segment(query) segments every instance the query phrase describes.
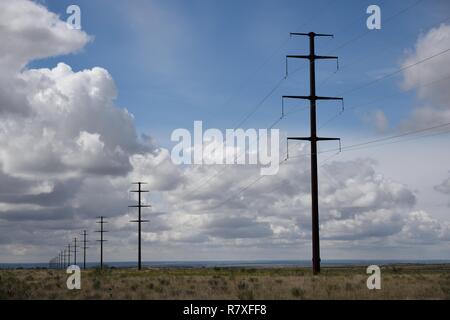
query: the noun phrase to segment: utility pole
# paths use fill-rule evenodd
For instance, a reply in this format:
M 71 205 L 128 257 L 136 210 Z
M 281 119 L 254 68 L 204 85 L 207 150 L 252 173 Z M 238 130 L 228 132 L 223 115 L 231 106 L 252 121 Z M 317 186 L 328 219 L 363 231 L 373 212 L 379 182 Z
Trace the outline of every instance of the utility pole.
M 66 250 L 65 248 L 62 252 L 63 264 L 63 268 L 66 268 L 67 264 L 66 266 Z
M 83 235 L 83 269 L 86 269 L 86 250 L 88 247 L 86 245 L 88 241 L 87 238 L 87 231 L 85 230 L 82 231 L 84 232 L 80 235 Z
M 100 230 L 95 231 L 100 233 L 100 240 L 96 240 L 100 242 L 100 268 L 103 269 L 103 242 L 108 241 L 103 239 L 103 233 L 107 232 L 109 231 L 104 230 L 103 225 L 108 222 L 106 221 L 104 221 L 104 216 L 99 216 L 101 217 L 97 217 L 101 220 L 99 221 L 95 222 L 100 224 Z
M 152 207 L 149 205 L 143 205 L 141 201 L 141 193 L 145 193 L 150 191 L 146 190 L 142 190 L 141 187 L 142 184 L 147 184 L 144 182 L 134 182 L 136 183 L 131 183 L 138 186 L 138 190 L 131 190 L 130 192 L 138 193 L 138 204 L 136 205 L 131 205 L 128 207 L 137 207 L 138 209 L 138 219 L 136 220 L 132 220 L 129 222 L 134 222 L 138 223 L 138 270 L 142 270 L 141 249 L 141 223 L 144 222 L 149 222 L 149 220 L 142 220 L 141 217 L 141 208 L 148 207 Z
M 74 265 L 77 265 L 77 246 L 78 248 L 77 243 L 77 237 L 74 237 L 74 251 L 73 249 L 74 255 Z
M 316 105 L 316 100 L 339 100 L 343 101 L 344 98 L 316 96 L 315 77 L 315 61 L 325 59 L 339 59 L 335 56 L 319 56 L 315 54 L 315 37 L 334 37 L 330 34 L 317 34 L 313 32 L 308 33 L 291 33 L 291 35 L 300 36 L 309 36 L 309 46 L 310 50 L 309 55 L 289 55 L 285 58 L 294 58 L 307 59 L 309 60 L 310 82 L 310 96 L 283 96 L 283 99 L 302 99 L 310 101 L 310 137 L 289 137 L 288 140 L 300 140 L 309 141 L 311 145 L 311 186 L 312 208 L 312 256 L 313 273 L 316 274 L 320 273 L 320 263 L 319 210 L 318 187 L 317 145 L 317 141 L 334 140 L 340 140 L 340 138 L 326 138 L 317 136 Z
M 69 242 L 68 247 L 68 266 L 72 265 L 71 264 L 71 258 L 70 260 L 71 256 L 71 246 Z

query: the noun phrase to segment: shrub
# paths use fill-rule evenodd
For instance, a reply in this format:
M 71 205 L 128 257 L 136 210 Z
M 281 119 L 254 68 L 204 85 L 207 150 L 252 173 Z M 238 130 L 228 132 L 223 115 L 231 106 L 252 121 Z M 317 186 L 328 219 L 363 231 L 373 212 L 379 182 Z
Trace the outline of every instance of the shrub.
M 303 297 L 305 293 L 305 291 L 303 289 L 299 288 L 292 288 L 291 291 L 292 296 L 299 298 L 297 297 Z
M 254 295 L 252 290 L 243 290 L 238 293 L 238 299 L 241 300 L 252 300 L 254 299 Z
M 237 288 L 240 290 L 244 290 L 248 288 L 248 286 L 246 282 L 242 281 L 237 284 Z

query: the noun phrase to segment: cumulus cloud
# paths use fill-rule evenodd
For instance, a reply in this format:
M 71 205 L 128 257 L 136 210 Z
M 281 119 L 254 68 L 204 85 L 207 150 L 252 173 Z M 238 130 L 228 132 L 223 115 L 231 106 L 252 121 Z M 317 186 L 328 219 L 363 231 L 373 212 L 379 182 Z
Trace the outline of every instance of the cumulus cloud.
M 435 185 L 435 190 L 444 194 L 446 194 L 450 195 L 450 178 L 447 178 L 440 184 L 436 186 Z
M 18 0 L 14 2 L 1 1 L 0 6 L 0 36 L 8 45 L 0 48 L 0 83 L 9 85 L 0 85 L 0 111 L 3 115 L 0 121 L 0 219 L 4 233 L 2 239 L 14 243 L 43 243 L 44 239 L 34 238 L 35 230 L 49 229 L 63 231 L 85 227 L 88 221 L 101 214 L 111 217 L 123 215 L 130 201 L 127 195 L 132 179 L 140 179 L 144 171 L 151 172 L 155 180 L 159 177 L 165 182 L 151 185 L 153 190 L 164 189 L 176 184 L 177 169 L 164 164 L 157 169 L 159 161 L 167 163 L 167 154 L 136 135 L 133 116 L 125 109 L 118 108 L 114 103 L 117 93 L 114 81 L 107 70 L 97 67 L 76 72 L 63 62 L 50 69 L 29 69 L 25 67 L 31 60 L 77 52 L 92 38 L 82 31 L 69 29 L 64 22 L 44 7 L 31 1 Z
M 420 105 L 413 110 L 409 118 L 404 122 L 403 126 L 415 128 L 426 127 L 450 121 L 450 93 L 448 89 L 450 85 L 450 51 L 429 60 L 407 69 L 403 73 L 403 88 L 408 90 L 415 88 L 418 96 Z M 426 33 L 421 35 L 418 39 L 414 49 L 409 53 L 403 63 L 403 67 L 409 66 L 427 58 L 438 54 L 450 48 L 450 25 L 442 23 L 439 27 L 433 28 Z
M 195 218 L 190 221 L 198 231 L 206 234 L 210 237 L 226 239 L 230 237 L 244 239 L 240 243 L 253 242 L 255 238 L 260 238 L 260 242 L 271 245 L 280 241 L 284 243 L 297 243 L 301 240 L 309 239 L 311 226 L 310 218 L 309 165 L 307 159 L 297 159 L 283 164 L 278 175 L 274 177 L 267 177 L 247 188 L 257 175 L 257 168 L 232 168 L 222 169 L 226 172 L 217 179 L 211 179 L 207 185 L 198 184 L 186 189 L 182 184 L 167 195 L 167 202 L 172 204 L 171 211 L 175 220 L 180 216 L 196 212 Z M 362 239 L 392 235 L 401 231 L 406 215 L 416 202 L 415 196 L 406 186 L 386 178 L 376 172 L 374 160 L 367 159 L 358 159 L 353 161 L 344 161 L 334 162 L 324 166 L 321 172 L 325 177 L 320 184 L 321 229 L 323 238 L 339 240 Z M 186 174 L 186 180 L 196 180 L 197 170 L 189 170 Z M 211 168 L 207 176 L 213 175 L 215 170 Z M 230 190 L 224 194 L 223 190 Z M 235 197 L 228 197 L 234 193 Z
M 91 38 L 82 31 L 69 29 L 65 23 L 55 14 L 48 11 L 45 7 L 26 0 L 18 0 L 16 1 L 1 1 L 0 6 L 0 38 L 4 44 L 0 49 L 0 69 L 2 73 L 0 77 L 0 114 L 11 113 L 19 113 L 23 114 L 29 112 L 25 96 L 27 90 L 22 87 L 26 84 L 17 74 L 30 60 L 74 52 L 82 49 Z
M 49 11 L 44 7 L 30 1 L 24 0 L 18 0 L 13 2 L 9 1 L 2 1 L 0 15 L 0 37 L 4 42 L 9 44 L 0 48 L 0 64 L 2 72 L 7 71 L 14 72 L 24 67 L 30 60 L 71 53 L 79 50 L 84 47 L 90 38 L 87 34 L 81 31 L 68 28 L 65 22 L 61 21 L 57 15 Z
M 406 222 L 399 235 L 400 238 L 405 241 L 412 241 L 422 243 L 434 243 L 438 240 L 446 241 L 450 240 L 450 224 L 446 222 L 443 223 L 431 217 L 427 212 L 421 211 L 415 211 L 410 213 L 407 217 L 405 222 Z

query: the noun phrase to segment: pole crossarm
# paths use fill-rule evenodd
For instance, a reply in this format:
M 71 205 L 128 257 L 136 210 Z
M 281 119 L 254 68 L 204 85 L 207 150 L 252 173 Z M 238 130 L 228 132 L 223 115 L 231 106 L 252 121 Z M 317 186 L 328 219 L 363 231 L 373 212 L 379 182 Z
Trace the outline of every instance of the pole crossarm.
M 291 140 L 306 141 L 311 141 L 311 137 L 288 137 L 287 140 Z
M 289 95 L 285 95 L 281 97 L 284 99 L 293 99 L 312 100 L 336 100 L 343 101 L 343 98 L 341 97 L 336 97 L 318 96 L 309 96 Z
M 290 35 L 293 36 L 300 36 L 319 37 L 330 37 L 334 38 L 334 35 L 332 34 L 326 34 L 310 32 L 309 33 L 305 33 L 291 32 Z
M 308 55 L 287 55 L 286 58 L 304 59 L 315 60 L 335 59 L 339 59 L 338 58 L 337 56 L 330 56 L 312 55 L 314 56 Z

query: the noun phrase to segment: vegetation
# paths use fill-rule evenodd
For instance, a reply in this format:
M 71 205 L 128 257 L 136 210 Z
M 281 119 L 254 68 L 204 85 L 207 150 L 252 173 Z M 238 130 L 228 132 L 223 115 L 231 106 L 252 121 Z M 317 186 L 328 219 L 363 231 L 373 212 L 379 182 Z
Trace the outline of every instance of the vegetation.
M 450 299 L 450 265 L 419 266 L 415 265 L 382 266 L 382 290 L 368 290 L 366 286 L 367 275 L 364 267 L 336 267 L 324 268 L 320 276 L 313 276 L 308 268 L 155 268 L 138 271 L 134 269 L 93 269 L 82 271 L 81 282 L 81 290 L 68 290 L 66 286 L 67 275 L 64 270 L 0 270 L 0 299 L 242 299 L 246 300 L 259 299 Z

